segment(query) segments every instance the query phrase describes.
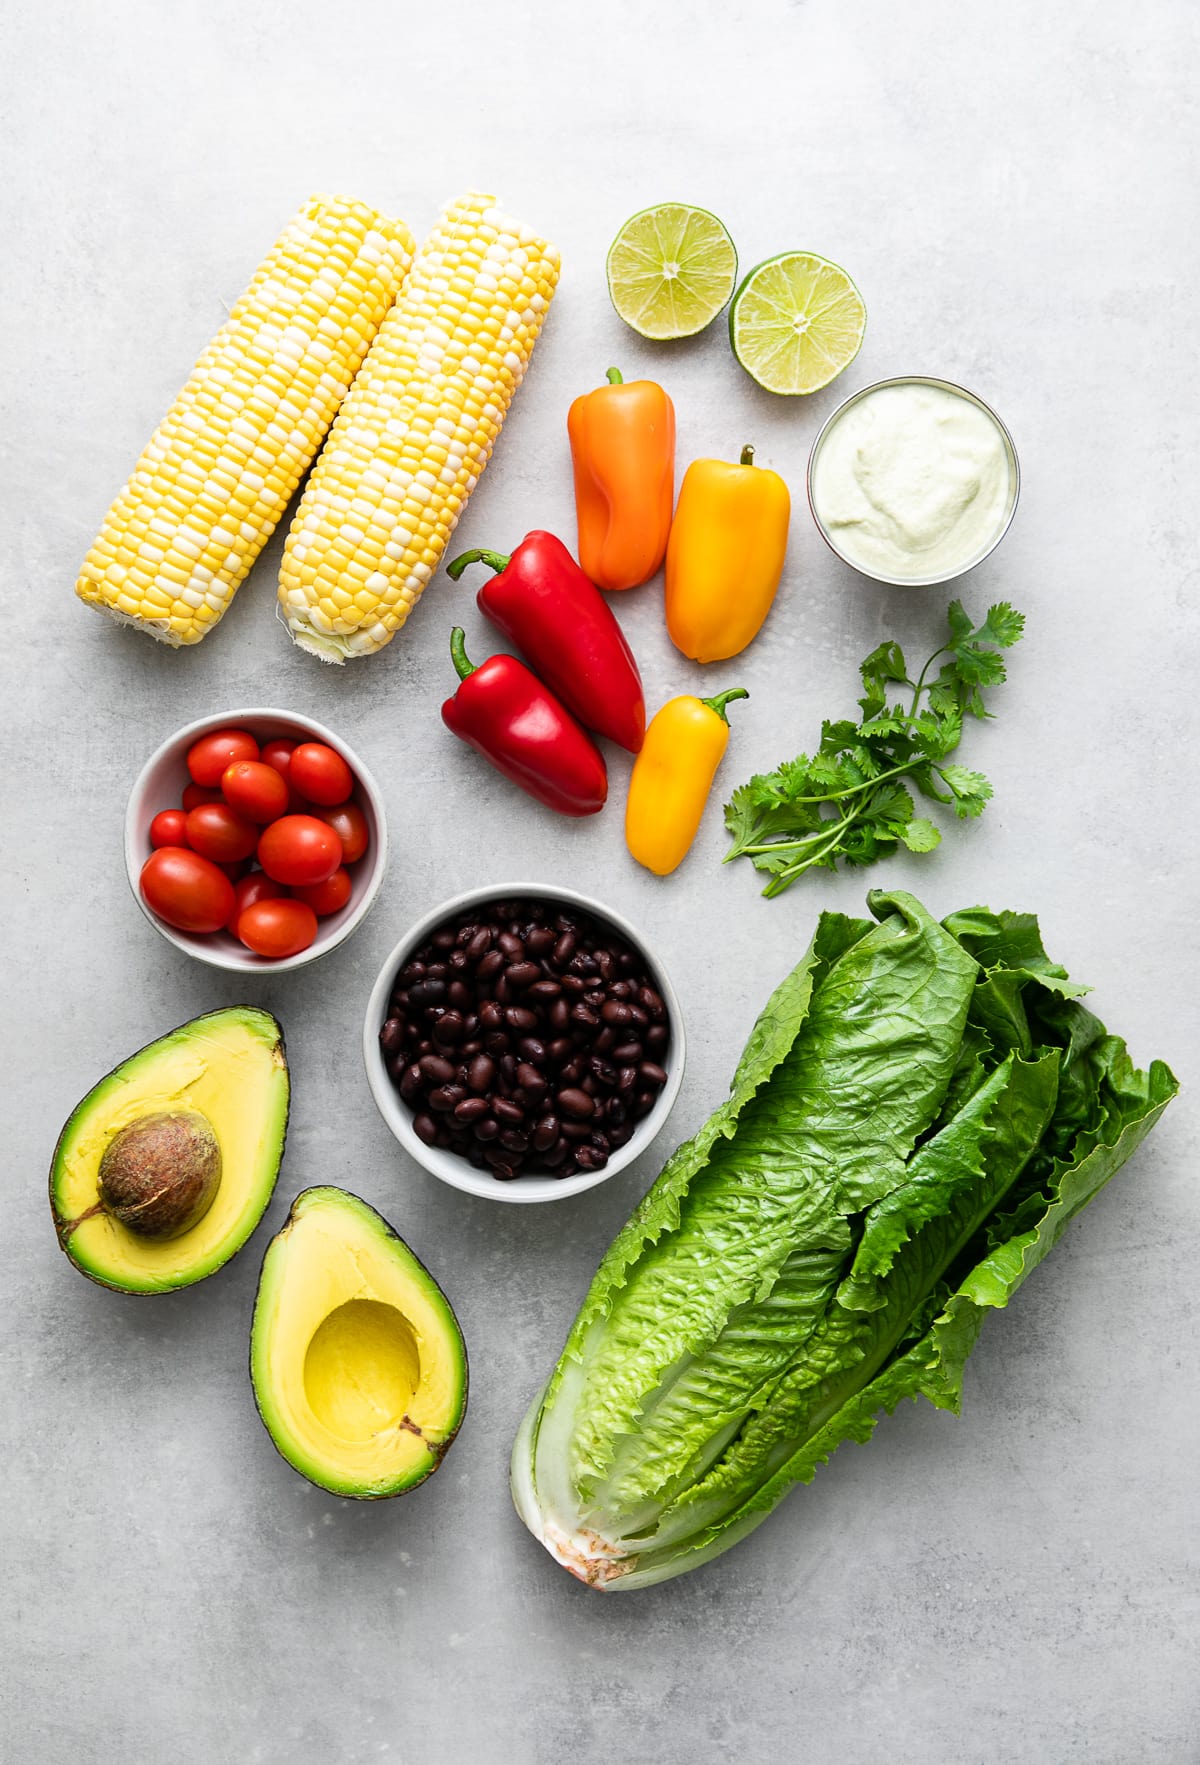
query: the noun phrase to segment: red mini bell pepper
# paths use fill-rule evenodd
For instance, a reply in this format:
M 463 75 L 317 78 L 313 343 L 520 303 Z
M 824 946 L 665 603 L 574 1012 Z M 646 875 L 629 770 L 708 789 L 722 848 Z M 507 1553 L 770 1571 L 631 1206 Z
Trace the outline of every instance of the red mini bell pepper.
M 442 716 L 448 728 L 490 762 L 501 773 L 545 805 L 567 816 L 582 817 L 599 812 L 607 797 L 607 773 L 603 756 L 584 730 L 546 686 L 517 658 L 502 653 L 475 667 L 466 656 L 464 629 L 455 627 L 451 635 L 451 655 L 462 682 L 454 696 L 443 703 Z
M 584 725 L 636 754 L 645 735 L 645 706 L 641 679 L 632 651 L 611 608 L 559 539 L 545 531 L 532 531 L 509 556 L 481 548 L 465 552 L 447 566 L 447 574 L 456 581 L 469 564 L 480 560 L 498 573 L 481 588 L 476 599 L 481 611 L 527 656 L 538 674 Z

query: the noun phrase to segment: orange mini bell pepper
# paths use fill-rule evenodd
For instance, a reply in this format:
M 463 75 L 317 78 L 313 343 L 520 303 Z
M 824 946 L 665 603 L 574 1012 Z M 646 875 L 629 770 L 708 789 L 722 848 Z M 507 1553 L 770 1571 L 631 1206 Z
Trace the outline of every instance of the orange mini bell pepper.
M 674 644 L 687 656 L 702 663 L 729 658 L 743 651 L 758 633 L 770 609 L 783 571 L 790 516 L 790 496 L 786 483 L 776 472 L 753 465 L 753 447 L 745 446 L 738 464 L 706 458 L 693 462 L 684 475 L 666 554 L 665 598 L 668 630 Z
M 568 411 L 568 431 L 573 461 L 578 525 L 578 558 L 585 575 L 603 590 L 622 590 L 642 584 L 658 570 L 665 555 L 671 523 L 674 485 L 675 415 L 673 403 L 663 388 L 648 380 L 624 383 L 618 369 L 608 369 L 608 384 L 575 399 Z

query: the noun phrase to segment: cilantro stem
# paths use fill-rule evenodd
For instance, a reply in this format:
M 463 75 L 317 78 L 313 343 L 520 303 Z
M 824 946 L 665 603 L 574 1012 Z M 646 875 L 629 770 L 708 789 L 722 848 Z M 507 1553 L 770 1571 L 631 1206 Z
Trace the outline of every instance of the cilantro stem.
M 859 796 L 891 778 L 909 773 L 913 770 L 913 761 L 910 759 L 858 785 L 838 791 L 812 796 L 799 796 L 788 799 L 789 803 L 804 804 L 834 803 L 848 797 Z M 765 845 L 743 845 L 727 854 L 725 861 L 732 857 L 749 853 L 787 849 L 792 844 L 801 845 L 818 836 L 822 830 L 815 834 L 807 836 L 804 840 L 793 842 L 772 841 Z

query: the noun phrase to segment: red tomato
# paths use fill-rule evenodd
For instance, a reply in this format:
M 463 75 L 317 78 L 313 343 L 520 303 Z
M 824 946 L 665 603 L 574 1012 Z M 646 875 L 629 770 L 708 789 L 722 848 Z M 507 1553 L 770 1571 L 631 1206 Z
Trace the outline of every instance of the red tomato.
M 334 749 L 322 743 L 306 742 L 297 746 L 292 754 L 289 770 L 289 781 L 293 789 L 315 804 L 326 806 L 337 806 L 349 799 L 353 786 L 353 774 L 345 761 Z
M 309 815 L 287 815 L 271 823 L 262 833 L 258 842 L 258 861 L 268 875 L 282 884 L 306 886 L 325 882 L 342 863 L 342 846 L 336 832 L 323 821 Z
M 294 742 L 280 738 L 267 743 L 263 748 L 261 756 L 262 761 L 280 774 L 288 784 L 289 790 L 288 812 L 293 813 L 305 813 L 306 805 L 300 794 L 290 782 L 290 763 L 292 754 L 296 746 Z
M 260 869 L 243 877 L 234 886 L 235 904 L 230 923 L 234 926 L 242 911 L 260 901 L 280 898 L 285 892 L 281 886 L 270 878 Z
M 311 945 L 317 934 L 317 918 L 311 907 L 301 901 L 285 897 L 281 897 L 253 903 L 239 915 L 236 925 L 237 936 L 248 948 L 265 957 L 277 959 L 297 954 Z
M 220 789 L 210 789 L 193 783 L 186 786 L 182 795 L 182 808 L 185 814 L 202 804 L 224 801 Z
M 265 824 L 284 814 L 289 807 L 289 786 L 281 773 L 260 761 L 237 761 L 227 768 L 221 778 L 221 791 L 226 802 L 241 815 L 256 823 Z
M 314 810 L 316 817 L 327 824 L 337 833 L 343 847 L 343 861 L 348 864 L 356 862 L 366 851 L 369 839 L 366 817 L 357 803 L 346 803 L 333 808 Z
M 218 787 L 224 770 L 233 762 L 241 760 L 258 760 L 259 748 L 254 738 L 245 731 L 236 729 L 221 729 L 199 738 L 187 752 L 187 765 L 190 776 L 196 784 L 207 787 Z
M 260 833 L 255 824 L 224 802 L 199 805 L 188 814 L 186 820 L 187 840 L 192 849 L 216 863 L 236 863 L 254 854 Z
M 295 897 L 310 906 L 318 917 L 324 917 L 340 911 L 350 900 L 352 889 L 351 878 L 345 868 L 339 868 L 324 883 L 299 887 L 294 890 Z
M 151 846 L 156 849 L 168 846 L 187 847 L 186 813 L 182 810 L 165 810 L 156 815 L 150 824 L 149 835 Z
M 196 852 L 181 847 L 164 847 L 152 853 L 142 868 L 140 875 L 141 892 L 147 904 L 160 918 L 178 929 L 196 933 L 214 932 L 227 924 L 234 905 L 234 888 L 226 875 L 213 863 Z

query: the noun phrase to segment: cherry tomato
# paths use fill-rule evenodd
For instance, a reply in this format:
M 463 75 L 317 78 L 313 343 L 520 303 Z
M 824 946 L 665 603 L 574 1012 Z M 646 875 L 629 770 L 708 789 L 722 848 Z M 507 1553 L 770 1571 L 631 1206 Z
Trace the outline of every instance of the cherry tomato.
M 282 884 L 306 886 L 326 881 L 342 864 L 342 846 L 336 832 L 323 821 L 309 815 L 287 815 L 271 823 L 262 833 L 258 842 L 258 861 L 268 875 Z
M 301 795 L 290 782 L 290 763 L 296 744 L 289 740 L 278 738 L 266 744 L 262 751 L 261 760 L 282 776 L 289 787 L 288 812 L 293 813 L 302 813 L 306 811 L 307 805 Z
M 277 959 L 297 954 L 311 945 L 317 934 L 317 918 L 311 906 L 286 896 L 267 900 L 261 900 L 247 907 L 239 916 L 236 923 L 236 933 L 241 942 L 259 955 Z
M 208 788 L 192 783 L 185 787 L 182 796 L 182 808 L 185 814 L 202 804 L 224 801 L 221 790 Z
M 238 729 L 221 729 L 199 738 L 187 752 L 187 765 L 190 776 L 196 784 L 207 787 L 218 786 L 225 769 L 235 761 L 259 759 L 259 745 L 249 733 Z
M 348 800 L 353 787 L 353 774 L 345 761 L 334 749 L 322 743 L 306 742 L 297 746 L 291 757 L 288 780 L 293 788 L 313 803 L 325 806 L 336 806 Z
M 214 932 L 227 924 L 234 905 L 234 888 L 226 875 L 213 863 L 196 852 L 180 847 L 164 847 L 153 852 L 142 868 L 140 875 L 141 892 L 147 904 L 160 918 L 178 929 L 196 933 Z
M 339 868 L 324 883 L 299 887 L 294 890 L 295 897 L 310 906 L 318 917 L 325 917 L 341 910 L 349 902 L 352 891 L 352 882 L 347 870 Z
M 186 813 L 181 809 L 162 811 L 153 818 L 149 830 L 149 838 L 152 847 L 156 849 L 168 846 L 187 847 L 186 826 Z
M 280 898 L 285 892 L 281 885 L 271 879 L 260 869 L 241 878 L 234 886 L 235 905 L 229 924 L 234 927 L 243 910 L 259 901 Z
M 345 803 L 334 808 L 318 809 L 313 813 L 337 833 L 343 847 L 343 861 L 348 864 L 356 862 L 366 851 L 369 838 L 366 817 L 357 803 Z
M 223 801 L 200 805 L 188 813 L 186 820 L 187 840 L 192 849 L 216 863 L 236 863 L 253 855 L 259 838 L 259 831 L 256 825 Z
M 221 791 L 226 803 L 243 816 L 256 823 L 265 824 L 284 814 L 289 806 L 289 786 L 282 774 L 260 761 L 238 761 L 229 766 L 222 775 Z

